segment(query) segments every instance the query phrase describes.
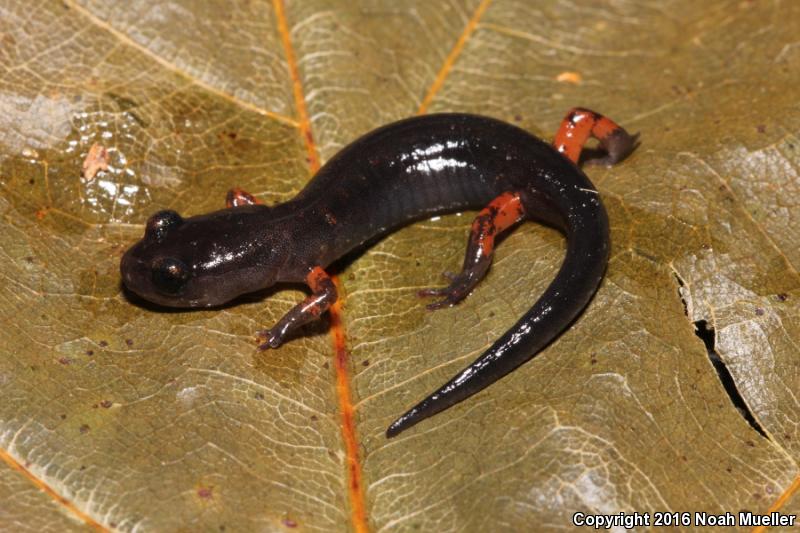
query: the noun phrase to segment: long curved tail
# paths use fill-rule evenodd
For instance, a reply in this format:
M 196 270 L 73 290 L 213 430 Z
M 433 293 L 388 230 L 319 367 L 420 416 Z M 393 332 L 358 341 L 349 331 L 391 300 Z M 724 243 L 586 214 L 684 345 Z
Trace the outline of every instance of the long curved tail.
M 449 381 L 392 423 L 385 434 L 391 438 L 421 421 L 442 411 L 484 389 L 532 358 L 566 329 L 590 301 L 602 278 L 607 264 L 609 248 L 608 225 L 606 212 L 595 190 L 584 190 L 594 196 L 589 203 L 593 208 L 571 212 L 567 218 L 567 249 L 565 258 L 555 278 L 529 311 L 483 354 Z

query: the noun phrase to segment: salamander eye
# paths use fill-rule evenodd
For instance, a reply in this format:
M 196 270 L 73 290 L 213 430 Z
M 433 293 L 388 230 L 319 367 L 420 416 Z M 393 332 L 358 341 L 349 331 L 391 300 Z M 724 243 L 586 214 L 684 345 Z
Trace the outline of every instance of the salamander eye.
M 170 229 L 180 225 L 183 221 L 182 217 L 176 212 L 172 210 L 163 210 L 156 213 L 149 218 L 146 225 L 145 235 L 145 239 L 152 240 L 156 242 L 162 242 Z
M 189 271 L 186 265 L 182 261 L 172 258 L 161 258 L 155 260 L 152 265 L 151 273 L 152 281 L 156 288 L 160 291 L 167 294 L 174 295 L 181 292 L 189 278 Z

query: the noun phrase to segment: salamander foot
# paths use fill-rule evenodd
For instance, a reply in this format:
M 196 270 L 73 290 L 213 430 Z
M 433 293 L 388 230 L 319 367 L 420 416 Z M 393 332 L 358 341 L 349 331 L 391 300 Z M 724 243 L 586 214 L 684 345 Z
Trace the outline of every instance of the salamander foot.
M 450 272 L 446 272 L 442 275 L 452 282 L 447 287 L 422 289 L 416 293 L 420 297 L 436 297 L 445 296 L 442 300 L 426 305 L 426 308 L 431 311 L 448 307 L 452 307 L 468 296 L 479 280 L 473 273 L 467 273 L 455 274 Z

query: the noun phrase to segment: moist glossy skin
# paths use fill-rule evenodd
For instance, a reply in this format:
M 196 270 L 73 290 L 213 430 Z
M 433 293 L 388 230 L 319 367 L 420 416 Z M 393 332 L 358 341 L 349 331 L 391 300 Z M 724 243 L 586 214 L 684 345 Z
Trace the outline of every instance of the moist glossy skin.
M 329 161 L 295 199 L 277 206 L 247 205 L 180 220 L 173 212 L 156 214 L 149 223 L 145 238 L 126 252 L 121 264 L 122 280 L 130 290 L 153 302 L 174 307 L 214 306 L 280 281 L 307 281 L 318 294 L 317 284 L 325 279 L 324 269 L 341 256 L 409 222 L 456 211 L 484 208 L 501 195 L 511 193 L 517 202 L 514 219 L 485 231 L 490 246 L 475 244 L 480 268 L 468 265 L 470 258 L 466 257 L 464 271 L 470 275 L 469 290 L 482 277 L 490 262 L 494 235 L 520 218 L 536 220 L 558 227 L 568 238 L 566 257 L 554 280 L 528 312 L 481 357 L 393 424 L 386 433 L 390 436 L 476 393 L 525 362 L 560 334 L 588 303 L 603 276 L 609 251 L 608 220 L 601 199 L 591 182 L 575 164 L 551 146 L 519 128 L 491 118 L 462 114 L 441 114 L 411 118 L 377 129 L 354 142 Z M 283 331 L 270 330 L 270 347 L 277 347 L 295 324 L 284 325 Z M 313 317 L 302 316 L 304 323 L 320 314 L 336 296 L 332 284 Z M 454 304 L 470 291 L 464 289 L 445 304 Z M 498 218 L 497 209 L 489 210 L 485 216 Z M 309 273 L 318 267 L 316 278 L 310 282 Z M 293 310 L 296 319 L 305 311 Z

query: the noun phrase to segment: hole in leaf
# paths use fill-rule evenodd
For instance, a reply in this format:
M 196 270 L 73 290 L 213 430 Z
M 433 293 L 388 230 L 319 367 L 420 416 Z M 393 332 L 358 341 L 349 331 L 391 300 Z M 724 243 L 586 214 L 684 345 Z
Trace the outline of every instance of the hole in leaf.
M 683 305 L 684 313 L 688 318 L 689 314 L 687 302 L 682 293 L 680 289 L 684 287 L 684 283 L 683 279 L 679 276 L 677 272 L 674 272 L 673 274 L 679 285 L 678 294 L 681 301 Z
M 709 327 L 706 320 L 699 320 L 694 322 L 695 328 L 695 333 L 703 342 L 707 350 L 708 356 L 714 367 L 721 382 L 731 401 L 739 412 L 752 428 L 765 438 L 769 438 L 761 426 L 756 420 L 737 388 L 735 382 L 726 365 L 715 350 L 715 332 L 714 328 Z

